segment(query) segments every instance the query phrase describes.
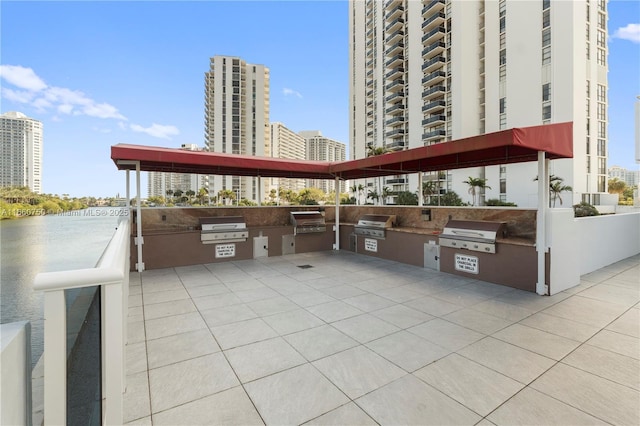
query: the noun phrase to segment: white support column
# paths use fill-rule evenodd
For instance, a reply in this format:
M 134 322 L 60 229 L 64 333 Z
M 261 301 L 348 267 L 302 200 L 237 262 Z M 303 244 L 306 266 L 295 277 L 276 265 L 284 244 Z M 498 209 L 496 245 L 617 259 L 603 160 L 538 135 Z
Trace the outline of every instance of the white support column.
M 45 376 L 44 385 L 44 425 L 66 425 L 67 373 L 67 352 L 66 307 L 64 290 L 53 290 L 44 292 L 44 316 L 45 320 L 44 335 L 44 363 Z
M 335 241 L 334 250 L 340 250 L 340 234 L 339 230 L 340 224 L 339 214 L 340 202 L 340 182 L 338 177 L 335 177 Z
M 121 425 L 123 421 L 123 398 L 124 384 L 123 380 L 124 362 L 124 340 L 122 323 L 123 319 L 122 288 L 124 282 L 106 284 L 101 286 L 102 296 L 102 319 L 104 326 L 104 333 L 102 337 L 103 353 L 103 400 L 107 400 L 103 412 L 104 425 Z
M 137 259 L 136 270 L 140 272 L 144 271 L 144 265 L 142 255 L 142 246 L 144 243 L 142 232 L 141 202 L 140 166 L 140 162 L 136 162 L 136 187 L 137 195 L 136 193 L 137 207 L 136 206 L 137 214 L 136 240 L 137 250 Z
M 419 171 L 418 176 L 418 204 L 419 206 L 423 206 L 423 180 L 423 173 Z
M 257 176 L 257 180 L 258 192 L 257 190 L 258 196 L 258 200 L 257 202 L 258 206 L 261 206 L 262 196 L 262 185 L 261 176 Z
M 537 274 L 536 293 L 540 295 L 548 295 L 548 288 L 546 284 L 546 261 L 545 257 L 547 252 L 546 233 L 546 220 L 548 205 L 549 184 L 548 179 L 548 160 L 545 159 L 545 152 L 539 150 L 538 155 L 538 202 L 536 236 L 537 266 Z
M 130 192 L 130 170 L 126 170 L 126 204 L 127 202 L 126 207 L 129 213 L 130 221 L 132 217 L 131 212 L 130 197 L 131 199 Z

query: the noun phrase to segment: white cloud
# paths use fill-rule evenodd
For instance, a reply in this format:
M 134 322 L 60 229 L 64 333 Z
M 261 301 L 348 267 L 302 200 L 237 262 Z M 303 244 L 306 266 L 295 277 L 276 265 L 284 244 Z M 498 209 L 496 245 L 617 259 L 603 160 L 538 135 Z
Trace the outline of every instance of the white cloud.
M 618 28 L 613 35 L 614 38 L 618 38 L 627 40 L 636 43 L 640 43 L 640 23 L 633 23 L 627 25 L 623 27 Z
M 136 124 L 131 124 L 130 127 L 133 131 L 138 132 L 145 133 L 151 136 L 164 139 L 168 139 L 170 140 L 172 136 L 178 135 L 180 133 L 177 127 L 169 125 L 161 125 L 154 123 L 151 126 L 146 128 Z
M 11 65 L 0 65 L 0 75 L 5 82 L 16 87 L 20 90 L 3 87 L 1 93 L 3 98 L 14 102 L 31 105 L 40 113 L 53 109 L 60 114 L 69 115 L 84 115 L 97 118 L 127 120 L 115 107 L 107 103 L 98 103 L 80 91 L 61 87 L 47 86 L 41 78 L 30 68 Z
M 37 76 L 32 69 L 20 66 L 8 65 L 0 65 L 0 76 L 9 83 L 19 88 L 31 91 L 39 91 L 45 89 L 47 86 L 45 82 Z
M 303 97 L 299 92 L 289 88 L 284 88 L 283 90 L 283 94 L 286 96 L 295 96 L 299 98 L 301 98 Z
M 29 91 L 21 90 L 14 90 L 6 87 L 2 87 L 2 97 L 11 101 L 18 103 L 30 103 L 34 97 L 34 93 Z

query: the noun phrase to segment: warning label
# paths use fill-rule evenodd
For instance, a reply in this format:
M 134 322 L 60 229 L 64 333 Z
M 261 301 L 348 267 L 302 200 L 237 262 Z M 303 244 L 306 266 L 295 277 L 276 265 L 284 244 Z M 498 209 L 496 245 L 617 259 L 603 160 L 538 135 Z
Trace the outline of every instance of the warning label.
M 235 244 L 217 244 L 216 247 L 215 257 L 220 258 L 235 257 Z
M 366 251 L 377 252 L 377 240 L 375 239 L 365 239 L 364 242 L 364 247 Z
M 479 262 L 477 257 L 459 254 L 455 254 L 455 270 L 461 271 L 467 273 L 478 274 L 479 266 Z

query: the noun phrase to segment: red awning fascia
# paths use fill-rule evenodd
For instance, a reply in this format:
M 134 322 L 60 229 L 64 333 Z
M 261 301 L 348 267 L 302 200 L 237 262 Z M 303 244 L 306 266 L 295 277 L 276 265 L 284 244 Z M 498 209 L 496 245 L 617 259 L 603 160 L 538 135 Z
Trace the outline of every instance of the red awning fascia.
M 136 169 L 126 161 L 140 161 L 142 171 L 147 171 L 225 175 L 275 177 L 282 177 L 320 179 L 333 179 L 333 175 L 329 174 L 329 162 L 323 162 L 228 154 L 202 151 L 191 151 L 179 149 L 123 144 L 111 146 L 111 157 L 119 170 Z
M 445 170 L 533 161 L 537 161 L 539 151 L 544 151 L 547 159 L 573 158 L 573 136 L 572 122 L 521 128 L 517 128 L 366 158 L 333 163 L 303 160 L 295 160 L 176 149 L 135 145 L 119 144 L 111 147 L 111 158 L 120 170 L 136 168 L 126 161 L 140 162 L 141 170 L 146 171 L 224 175 L 319 179 L 331 179 L 338 177 L 343 180 L 412 173 Z
M 410 173 L 425 172 L 532 161 L 536 161 L 538 151 L 544 151 L 548 159 L 567 158 L 573 157 L 572 122 L 522 128 L 516 128 L 402 151 L 338 163 L 331 163 L 331 173 L 339 176 L 343 179 L 351 179 Z

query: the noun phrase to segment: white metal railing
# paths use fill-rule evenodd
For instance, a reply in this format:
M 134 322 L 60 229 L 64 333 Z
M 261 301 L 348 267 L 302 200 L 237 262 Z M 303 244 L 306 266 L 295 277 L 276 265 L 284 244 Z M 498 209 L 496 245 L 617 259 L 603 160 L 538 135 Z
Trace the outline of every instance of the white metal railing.
M 67 351 L 65 290 L 100 285 L 101 296 L 102 382 L 102 424 L 122 424 L 123 414 L 123 393 L 125 389 L 124 372 L 126 326 L 130 257 L 130 219 L 124 216 L 118 224 L 117 229 L 94 268 L 52 272 L 38 274 L 34 281 L 34 289 L 44 291 L 44 421 L 45 425 L 57 425 L 66 424 L 66 409 Z

